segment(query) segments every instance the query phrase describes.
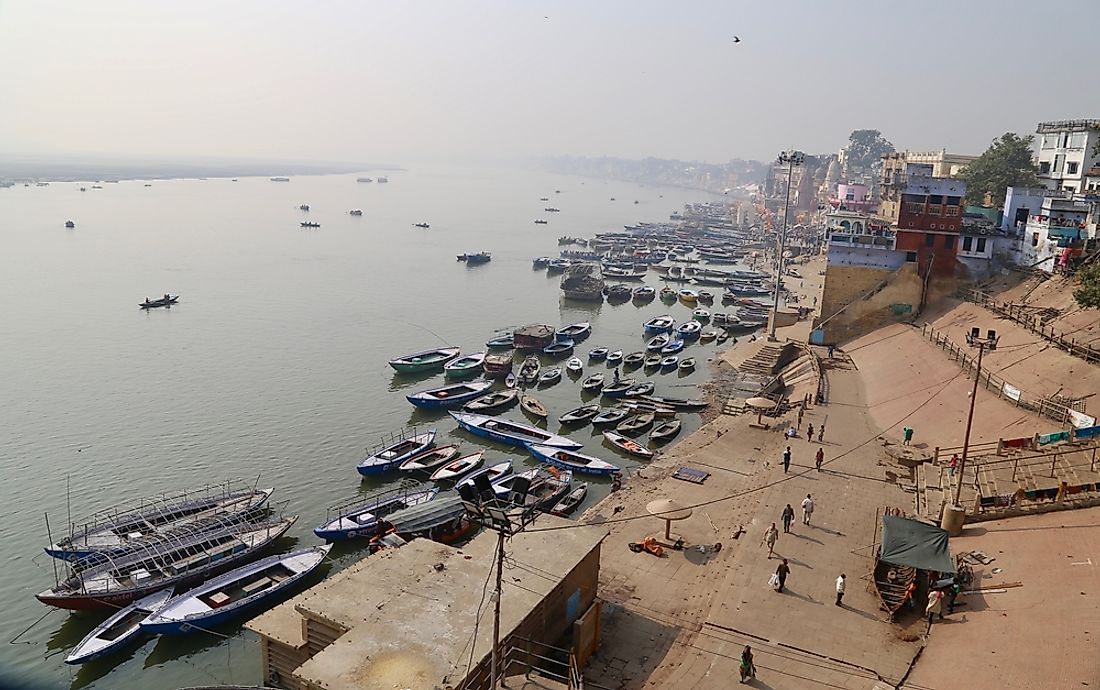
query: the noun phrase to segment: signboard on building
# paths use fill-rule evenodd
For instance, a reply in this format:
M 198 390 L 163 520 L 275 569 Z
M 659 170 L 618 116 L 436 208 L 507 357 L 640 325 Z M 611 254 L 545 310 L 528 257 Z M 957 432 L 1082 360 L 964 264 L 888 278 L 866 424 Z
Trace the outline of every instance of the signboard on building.
M 1021 397 L 1021 390 L 1011 385 L 1006 382 L 1003 385 L 1002 389 L 1004 396 L 1019 403 Z

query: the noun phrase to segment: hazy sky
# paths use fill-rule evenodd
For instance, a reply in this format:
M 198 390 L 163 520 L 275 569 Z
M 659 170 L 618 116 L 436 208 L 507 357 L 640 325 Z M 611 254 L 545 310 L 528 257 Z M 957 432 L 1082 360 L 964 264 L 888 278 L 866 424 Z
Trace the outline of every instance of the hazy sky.
M 1100 116 L 1095 53 L 1100 1 L 1072 4 L 1056 17 L 1046 17 L 1035 2 L 973 1 L 930 2 L 791 0 L 704 2 L 645 1 L 507 2 L 373 0 L 296 2 L 227 0 L 0 2 L 0 153 L 175 155 L 401 162 L 433 156 L 561 154 L 676 157 L 720 161 L 739 156 L 767 159 L 789 145 L 814 153 L 837 150 L 853 128 L 877 127 L 900 148 L 978 152 L 1004 130 L 1032 133 L 1037 120 Z

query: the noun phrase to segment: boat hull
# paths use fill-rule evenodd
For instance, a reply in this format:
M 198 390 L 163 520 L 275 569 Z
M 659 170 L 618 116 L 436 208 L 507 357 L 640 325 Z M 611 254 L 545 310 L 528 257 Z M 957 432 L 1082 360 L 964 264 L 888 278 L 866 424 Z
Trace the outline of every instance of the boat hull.
M 463 429 L 475 435 L 510 445 L 524 447 L 530 443 L 539 443 L 569 449 L 581 448 L 582 444 L 562 436 L 547 433 L 535 427 L 507 420 L 500 420 L 516 428 L 536 431 L 539 433 L 530 437 L 519 435 L 506 430 L 500 430 L 484 427 L 486 420 L 496 420 L 497 418 L 480 415 L 451 412 L 450 414 Z

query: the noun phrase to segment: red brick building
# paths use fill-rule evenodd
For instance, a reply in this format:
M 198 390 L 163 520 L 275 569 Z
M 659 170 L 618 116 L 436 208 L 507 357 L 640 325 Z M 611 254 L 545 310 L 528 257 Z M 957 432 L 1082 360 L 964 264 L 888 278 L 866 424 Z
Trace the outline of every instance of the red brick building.
M 917 262 L 920 273 L 926 276 L 930 268 L 932 274 L 953 276 L 955 272 L 966 184 L 960 179 L 931 177 L 931 165 L 907 163 L 903 153 L 884 155 L 882 185 L 883 193 L 880 215 L 889 220 L 897 235 L 896 248 L 907 252 L 907 261 Z

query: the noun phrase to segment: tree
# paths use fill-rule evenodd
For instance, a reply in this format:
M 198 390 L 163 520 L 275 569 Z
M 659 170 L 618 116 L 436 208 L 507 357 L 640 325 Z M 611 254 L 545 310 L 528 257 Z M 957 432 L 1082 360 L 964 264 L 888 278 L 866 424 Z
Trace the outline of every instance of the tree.
M 857 168 L 870 168 L 878 162 L 884 154 L 896 151 L 894 145 L 883 137 L 881 131 L 874 129 L 854 130 L 850 135 L 847 150 L 849 166 Z
M 1095 308 L 1100 307 L 1100 264 L 1093 264 L 1082 269 L 1077 273 L 1078 285 L 1073 292 L 1073 296 L 1078 305 L 1087 308 Z
M 968 188 L 966 198 L 967 203 L 978 204 L 982 203 L 986 194 L 990 195 L 995 205 L 1002 208 L 1007 188 L 1011 186 L 1038 186 L 1039 182 L 1032 156 L 1033 135 L 1021 137 L 1012 132 L 1008 132 L 994 140 L 989 148 L 958 176 L 967 182 Z

